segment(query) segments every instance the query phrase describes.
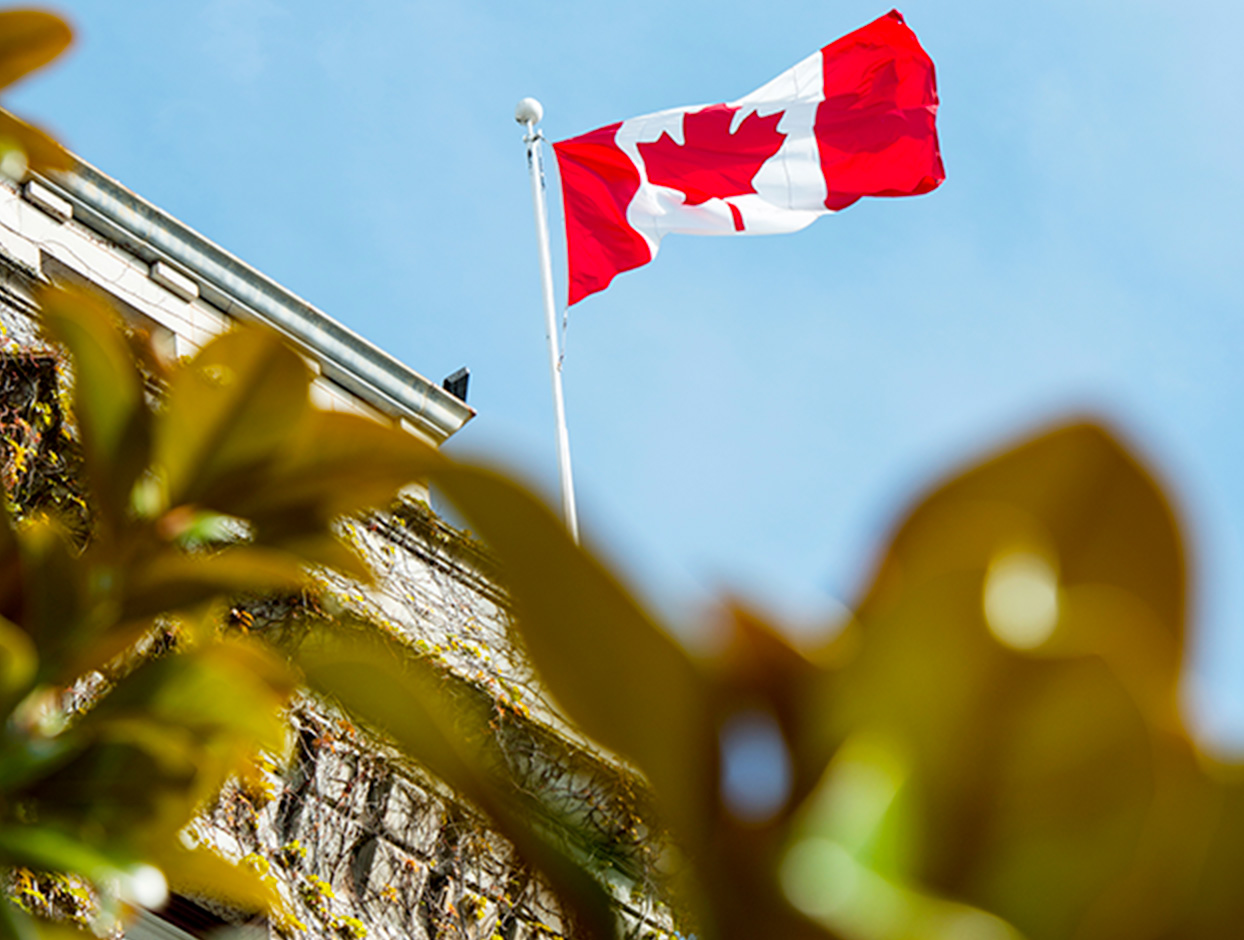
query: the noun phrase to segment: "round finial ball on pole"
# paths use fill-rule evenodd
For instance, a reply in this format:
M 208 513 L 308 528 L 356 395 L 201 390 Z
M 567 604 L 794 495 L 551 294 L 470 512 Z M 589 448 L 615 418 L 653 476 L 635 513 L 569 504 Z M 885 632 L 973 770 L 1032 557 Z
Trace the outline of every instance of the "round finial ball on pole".
M 525 97 L 518 102 L 515 111 L 515 118 L 518 123 L 532 125 L 540 122 L 543 116 L 543 108 L 539 101 L 531 97 Z

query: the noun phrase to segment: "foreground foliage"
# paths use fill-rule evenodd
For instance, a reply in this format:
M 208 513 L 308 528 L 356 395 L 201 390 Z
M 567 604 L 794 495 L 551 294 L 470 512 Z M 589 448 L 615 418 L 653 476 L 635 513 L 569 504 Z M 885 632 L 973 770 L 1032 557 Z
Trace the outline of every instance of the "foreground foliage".
M 57 58 L 72 42 L 72 31 L 66 23 L 55 15 L 39 10 L 0 10 L 0 91 Z M 12 178 L 21 178 L 27 169 L 42 171 L 70 169 L 73 159 L 61 145 L 44 132 L 6 111 L 0 110 L 0 172 Z
M 159 903 L 165 875 L 177 888 L 226 897 L 246 907 L 270 908 L 277 900 L 270 885 L 203 849 L 185 848 L 178 834 L 231 775 L 256 773 L 252 761 L 258 749 L 279 755 L 285 748 L 284 708 L 296 680 L 280 656 L 222 628 L 229 598 L 241 592 L 290 590 L 305 584 L 308 566 L 329 564 L 365 579 L 362 563 L 330 530 L 333 519 L 388 498 L 427 462 L 428 447 L 364 419 L 313 411 L 308 402 L 309 371 L 303 360 L 269 332 L 247 328 L 220 338 L 183 366 L 165 371 L 149 353 L 141 372 L 129 343 L 99 300 L 81 292 L 48 288 L 39 299 L 48 331 L 71 354 L 73 399 L 92 519 L 87 544 L 37 507 L 26 507 L 20 520 L 0 515 L 0 702 L 8 717 L 0 732 L 0 864 L 40 872 L 73 872 L 88 880 L 103 908 L 92 917 L 104 927 L 125 902 Z M 6 934 L 29 932 L 20 909 L 1 903 Z M 384 459 L 361 460 L 377 437 L 384 441 Z M 28 908 L 41 911 L 37 889 L 17 892 Z
M 1078 422 L 1028 440 L 945 483 L 915 507 L 896 532 L 851 617 L 820 647 L 797 650 L 776 627 L 739 605 L 726 607 L 712 656 L 692 656 L 672 640 L 589 552 L 577 548 L 544 505 L 505 478 L 476 468 L 440 463 L 430 474 L 495 550 L 517 609 L 523 640 L 549 689 L 584 732 L 633 762 L 649 780 L 678 854 L 671 866 L 672 891 L 692 912 L 697 935 L 716 937 L 1217 937 L 1234 935 L 1243 913 L 1242 790 L 1238 772 L 1198 750 L 1178 710 L 1186 609 L 1185 558 L 1176 520 L 1157 482 L 1107 430 Z M 461 717 L 444 714 L 424 677 L 381 652 L 340 642 L 302 662 L 312 680 L 389 729 L 420 758 L 505 821 L 507 809 L 490 806 L 489 757 L 451 733 Z M 577 894 L 600 937 L 614 930 L 594 891 Z M 733 783 L 742 759 L 752 784 Z M 380 691 L 375 674 L 389 674 L 390 690 Z

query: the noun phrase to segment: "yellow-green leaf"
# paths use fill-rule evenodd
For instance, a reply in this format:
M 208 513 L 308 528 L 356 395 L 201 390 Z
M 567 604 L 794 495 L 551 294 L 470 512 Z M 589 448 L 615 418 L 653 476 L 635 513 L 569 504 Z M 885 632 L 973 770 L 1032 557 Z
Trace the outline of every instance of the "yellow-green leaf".
M 939 487 L 902 523 L 852 623 L 828 651 L 838 666 L 821 680 L 821 754 L 861 730 L 891 741 L 907 756 L 914 814 L 905 866 L 916 882 L 1001 915 L 1032 939 L 1091 935 L 1125 908 L 1133 925 L 1157 916 L 1175 902 L 1179 866 L 1195 859 L 1199 824 L 1192 815 L 1185 731 L 1174 708 L 1183 633 L 1184 567 L 1178 528 L 1166 499 L 1150 475 L 1103 428 L 1080 424 L 1054 430 L 994 458 Z M 1123 884 L 1146 886 L 1125 906 L 1111 893 Z
M 0 108 L 0 170 L 12 178 L 21 178 L 28 169 L 39 172 L 71 170 L 75 164 L 74 157 L 46 132 Z
M 35 10 L 0 10 L 0 88 L 6 87 L 25 75 L 47 64 L 61 54 L 73 40 L 72 30 L 65 21 L 51 13 Z
M 172 548 L 134 566 L 128 576 L 122 613 L 125 620 L 143 619 L 160 612 L 186 610 L 210 600 L 250 592 L 270 592 L 297 588 L 306 581 L 306 561 L 294 553 L 240 544 L 208 555 L 187 554 Z
M 215 643 L 182 655 L 176 655 L 142 666 L 82 721 L 83 728 L 137 708 L 153 719 L 238 741 L 240 750 L 262 748 L 277 752 L 284 746 L 284 728 L 279 714 L 293 687 L 293 678 L 279 659 L 256 644 L 238 641 Z
M 41 517 L 26 523 L 20 535 L 24 579 L 23 592 L 24 605 L 20 625 L 31 638 L 39 656 L 40 674 L 45 677 L 54 674 L 65 660 L 72 657 L 78 648 L 89 637 L 93 609 L 86 568 L 79 561 L 60 527 L 46 518 Z
M 684 651 L 656 624 L 599 561 L 573 543 L 565 529 L 542 502 L 517 485 L 491 471 L 453 464 L 434 472 L 434 480 L 494 550 L 501 565 L 504 582 L 514 602 L 526 646 L 549 689 L 566 712 L 586 733 L 637 764 L 648 776 L 674 824 L 696 845 L 703 837 L 703 796 L 714 788 L 715 736 L 708 713 L 706 684 Z
M 49 871 L 79 874 L 91 880 L 97 880 L 117 874 L 130 859 L 113 857 L 60 830 L 44 826 L 7 824 L 0 827 L 0 860 L 7 866 L 19 865 Z
M 0 896 L 0 940 L 39 940 L 40 934 L 32 917 L 17 907 L 5 897 Z
M 106 698 L 78 721 L 68 733 L 80 746 L 74 757 L 25 787 L 17 797 L 27 803 L 37 818 L 88 838 L 98 849 L 140 859 L 168 844 L 230 777 L 246 769 L 257 749 L 280 754 L 287 740 L 282 711 L 292 690 L 292 678 L 282 663 L 252 644 L 225 641 L 144 664 L 120 682 Z
M 29 635 L 4 618 L 0 616 L 0 704 L 11 706 L 28 688 L 35 676 L 38 664 L 37 654 Z
M 274 463 L 263 477 L 229 489 L 218 488 L 213 494 L 214 502 L 255 521 L 262 539 L 267 531 L 279 535 L 305 532 L 309 524 L 322 527 L 333 517 L 385 504 L 403 487 L 424 477 L 431 468 L 443 462 L 436 450 L 408 433 L 360 416 L 313 410 L 284 447 L 275 453 Z
M 146 468 L 150 452 L 151 417 L 144 396 L 143 380 L 134 363 L 129 346 L 115 326 L 116 314 L 97 296 L 80 289 L 54 287 L 41 290 L 38 297 L 47 331 L 70 351 L 75 372 L 74 409 L 81 428 L 88 470 L 100 510 L 114 527 L 120 525 L 129 507 L 130 493 L 140 473 Z
M 166 405 L 156 425 L 155 460 L 165 476 L 168 504 L 198 503 L 220 511 L 234 513 L 231 507 L 212 497 L 214 492 L 231 492 L 269 471 L 310 410 L 308 392 L 311 371 L 301 358 L 273 332 L 248 325 L 210 341 L 191 362 L 173 372 Z
M 981 598 L 993 636 L 1012 648 L 1056 655 L 1096 654 L 1108 657 L 1123 673 L 1150 672 L 1149 693 L 1169 706 L 1180 674 L 1186 606 L 1185 554 L 1173 511 L 1156 480 L 1105 428 L 1090 424 L 1074 424 L 1044 434 L 983 463 L 937 489 L 904 521 L 859 611 L 863 620 L 923 581 L 951 571 L 977 571 L 985 578 Z M 1082 618 L 1076 604 L 1081 598 L 1089 606 L 1112 605 L 1111 617 L 1123 612 L 1126 622 L 1105 629 L 1093 626 L 1102 620 L 1093 610 Z M 1116 600 L 1103 600 L 1103 588 Z
M 168 844 L 152 855 L 150 861 L 162 870 L 172 889 L 191 896 L 203 896 L 240 907 L 247 910 L 265 913 L 282 910 L 282 903 L 272 881 L 243 866 L 234 864 L 208 848 L 186 849 L 171 839 Z

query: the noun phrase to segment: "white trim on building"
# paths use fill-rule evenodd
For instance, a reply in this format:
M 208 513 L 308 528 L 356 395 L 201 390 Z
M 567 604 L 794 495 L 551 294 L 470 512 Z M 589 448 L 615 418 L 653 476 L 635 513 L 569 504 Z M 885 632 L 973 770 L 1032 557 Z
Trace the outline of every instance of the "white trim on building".
M 356 412 L 398 426 L 438 446 L 476 414 L 469 406 L 250 266 L 88 164 L 81 161 L 71 173 L 34 177 L 22 187 L 0 184 L 0 254 L 35 278 L 86 282 L 110 294 L 123 309 L 139 316 L 170 355 L 190 355 L 237 319 L 264 323 L 280 332 L 300 350 L 317 373 L 312 396 L 319 407 Z

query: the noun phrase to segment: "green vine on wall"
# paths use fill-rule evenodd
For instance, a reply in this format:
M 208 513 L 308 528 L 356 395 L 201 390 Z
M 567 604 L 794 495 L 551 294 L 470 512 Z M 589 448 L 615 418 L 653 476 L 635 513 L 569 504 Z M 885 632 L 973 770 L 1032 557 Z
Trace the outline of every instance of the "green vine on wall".
M 60 379 L 63 368 L 61 358 L 49 351 L 10 351 L 0 355 L 0 476 L 12 515 L 20 518 L 36 511 L 56 516 L 80 544 L 85 544 L 91 532 L 91 514 L 82 485 L 82 451 L 69 425 Z

